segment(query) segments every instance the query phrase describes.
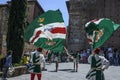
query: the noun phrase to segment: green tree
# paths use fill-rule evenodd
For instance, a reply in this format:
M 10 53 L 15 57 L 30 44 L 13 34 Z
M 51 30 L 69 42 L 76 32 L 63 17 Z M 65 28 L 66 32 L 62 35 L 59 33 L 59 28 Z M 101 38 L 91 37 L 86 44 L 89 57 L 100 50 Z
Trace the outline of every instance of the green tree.
M 27 14 L 26 9 L 27 11 L 27 0 L 11 0 L 10 10 L 8 22 L 8 29 L 6 43 L 7 41 L 7 51 L 9 50 L 13 50 L 13 63 L 18 63 L 20 62 L 24 47 L 24 37 L 23 39 L 24 33 L 24 29 L 26 25 L 26 20 Z

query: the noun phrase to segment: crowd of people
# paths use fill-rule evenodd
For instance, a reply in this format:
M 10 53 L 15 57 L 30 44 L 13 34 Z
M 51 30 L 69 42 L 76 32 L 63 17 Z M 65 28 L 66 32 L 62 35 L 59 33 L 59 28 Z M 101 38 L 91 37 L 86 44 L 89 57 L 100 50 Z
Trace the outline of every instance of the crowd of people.
M 100 55 L 104 56 L 105 58 L 109 60 L 111 66 L 112 65 L 116 66 L 120 65 L 120 49 L 114 48 L 103 48 L 102 46 L 100 53 Z M 75 51 L 70 51 L 69 54 L 73 56 L 79 63 L 88 63 L 88 58 L 91 53 L 92 53 L 91 49 L 85 49 L 87 50 L 83 49 L 85 50 Z M 56 52 L 50 52 L 46 57 L 45 55 L 46 62 L 51 62 L 49 63 L 57 61 L 56 60 L 56 56 L 58 57 L 60 63 L 61 62 L 70 62 L 75 61 L 68 56 L 66 55 L 68 54 L 63 53 L 59 52 L 61 53 L 57 53 L 57 55 L 56 54 Z
M 32 51 L 26 52 L 25 51 L 22 57 L 22 61 L 23 65 L 27 66 L 28 70 L 31 74 L 31 80 L 34 80 L 35 74 L 37 74 L 38 80 L 41 80 L 41 75 L 42 77 L 41 71 L 45 69 L 45 64 L 48 63 L 50 64 L 53 63 L 57 64 L 55 66 L 56 73 L 58 70 L 60 61 L 61 62 L 73 62 L 73 67 L 74 71 L 78 72 L 76 71 L 78 71 L 78 66 L 79 62 L 80 64 L 84 63 L 82 64 L 88 64 L 90 60 L 88 60 L 90 55 L 94 52 L 90 49 L 83 50 L 77 51 L 69 51 L 69 53 L 67 49 L 65 52 L 59 52 L 51 51 L 47 52 L 43 50 L 40 48 L 37 49 Z M 120 49 L 114 48 L 104 48 L 102 47 L 99 52 L 99 55 L 105 57 L 106 61 L 107 59 L 110 65 L 119 66 L 120 64 Z M 8 68 L 12 63 L 11 58 L 13 57 L 10 57 L 10 59 L 10 60 L 7 61 L 4 66 L 3 65 L 0 65 L 6 69 L 3 70 L 3 77 L 4 79 L 2 80 L 6 80 L 7 75 L 6 74 L 8 70 Z M 8 52 L 7 55 L 8 56 L 10 55 L 11 56 L 11 53 L 13 52 Z M 9 66 L 6 66 L 5 65 L 8 65 L 9 62 Z M 41 67 L 40 69 L 36 67 Z M 1 69 L 2 71 L 2 68 Z M 35 72 L 36 71 L 38 72 Z

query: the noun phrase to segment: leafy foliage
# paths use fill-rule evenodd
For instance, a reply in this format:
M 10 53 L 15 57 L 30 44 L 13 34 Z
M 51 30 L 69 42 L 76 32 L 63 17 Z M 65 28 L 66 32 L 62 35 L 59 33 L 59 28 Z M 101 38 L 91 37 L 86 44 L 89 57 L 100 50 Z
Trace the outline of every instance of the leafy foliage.
M 13 63 L 18 63 L 20 62 L 24 47 L 24 37 L 23 39 L 24 33 L 24 29 L 26 25 L 26 19 L 27 13 L 26 15 L 27 5 L 27 0 L 11 0 L 10 12 L 9 14 L 8 25 L 7 40 L 6 38 L 7 44 L 7 50 L 13 50 Z

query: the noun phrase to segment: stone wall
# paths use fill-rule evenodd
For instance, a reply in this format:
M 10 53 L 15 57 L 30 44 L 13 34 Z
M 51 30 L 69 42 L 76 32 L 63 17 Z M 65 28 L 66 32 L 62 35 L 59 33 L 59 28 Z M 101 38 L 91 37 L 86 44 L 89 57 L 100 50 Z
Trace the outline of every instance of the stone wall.
M 12 72 L 8 72 L 8 77 L 12 77 L 19 76 L 23 74 L 26 74 L 27 72 L 27 67 L 25 66 L 17 66 L 19 67 L 14 67 L 14 71 Z
M 7 4 L 0 4 L 0 54 L 3 53 L 3 54 L 6 53 L 6 37 L 8 25 L 7 26 L 8 22 L 9 12 L 9 8 L 11 4 L 9 1 Z M 37 1 L 38 0 L 28 0 L 28 4 L 27 9 L 28 13 L 27 11 L 28 15 L 27 13 L 27 22 L 30 23 L 39 15 L 43 13 L 44 13 L 44 11 Z M 28 48 L 32 49 L 33 48 L 34 50 L 35 47 L 31 45 L 28 45 L 26 42 L 25 46 L 25 50 L 27 46 L 28 47 L 27 50 Z
M 70 0 L 69 5 L 70 6 L 69 11 L 70 9 L 69 13 L 70 17 L 68 29 L 67 43 L 69 51 L 70 50 L 79 50 L 84 49 L 89 47 L 87 42 L 86 39 L 86 35 L 84 29 L 84 27 L 85 23 L 93 19 L 104 18 L 108 18 L 112 19 L 116 23 L 120 23 L 120 19 L 119 21 L 120 15 L 120 1 L 118 0 L 79 0 L 73 1 L 75 0 Z M 120 47 L 120 40 L 119 42 L 120 38 L 120 29 L 118 29 L 112 36 L 103 46 L 106 47 L 118 47 L 116 48 Z

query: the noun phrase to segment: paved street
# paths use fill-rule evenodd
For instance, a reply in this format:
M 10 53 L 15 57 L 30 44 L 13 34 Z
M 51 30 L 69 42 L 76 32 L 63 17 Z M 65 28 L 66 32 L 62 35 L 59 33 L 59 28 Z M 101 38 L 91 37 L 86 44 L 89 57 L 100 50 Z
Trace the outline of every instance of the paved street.
M 86 80 L 85 77 L 86 73 L 88 72 L 89 68 L 90 65 L 88 64 L 79 64 L 79 71 L 77 72 L 75 72 L 71 69 L 73 69 L 73 63 L 60 63 L 59 70 L 58 72 L 55 72 L 55 64 L 53 63 L 50 65 L 46 65 L 47 71 L 43 71 L 42 73 L 43 77 L 42 75 L 42 80 Z M 120 78 L 120 66 L 110 66 L 108 70 L 104 71 L 106 80 L 120 80 L 119 76 Z M 30 80 L 30 74 L 26 74 L 24 75 L 18 76 L 16 77 L 8 78 L 8 80 Z M 34 79 L 37 80 L 37 78 Z

